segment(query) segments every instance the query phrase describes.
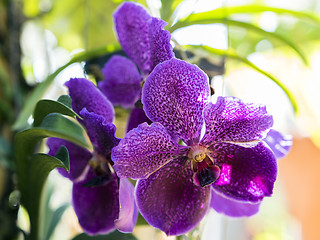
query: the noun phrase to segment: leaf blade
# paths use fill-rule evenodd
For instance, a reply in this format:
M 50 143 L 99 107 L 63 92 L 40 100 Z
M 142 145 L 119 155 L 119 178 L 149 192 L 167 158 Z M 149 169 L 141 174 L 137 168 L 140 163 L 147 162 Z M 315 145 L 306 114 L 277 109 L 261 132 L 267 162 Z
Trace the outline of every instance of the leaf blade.
M 39 204 L 34 204 L 34 202 L 39 202 L 43 185 L 44 182 L 49 172 L 54 168 L 59 166 L 67 169 L 69 163 L 61 161 L 62 157 L 66 155 L 66 149 L 59 151 L 59 154 L 55 158 L 46 154 L 34 154 L 37 143 L 44 138 L 51 137 L 56 137 L 65 139 L 85 148 L 92 150 L 92 147 L 88 141 L 83 128 L 74 121 L 69 119 L 58 113 L 49 113 L 43 120 L 40 126 L 22 131 L 16 134 L 15 141 L 15 154 L 17 167 L 18 185 L 22 197 L 21 202 L 26 208 L 30 216 L 31 226 L 31 233 L 32 239 L 38 239 L 38 226 Z M 39 175 L 39 172 L 46 173 L 43 175 Z M 34 187 L 31 189 L 27 188 L 30 186 Z
M 235 14 L 250 14 L 266 12 L 273 12 L 280 15 L 284 14 L 285 15 L 290 15 L 299 19 L 305 19 L 313 22 L 318 25 L 320 25 L 320 18 L 316 14 L 305 12 L 286 9 L 261 5 L 251 4 L 246 5 L 234 6 L 224 6 L 210 11 L 198 13 L 193 13 L 180 21 L 197 21 L 208 20 L 212 18 L 225 18 L 230 17 Z
M 71 117 L 77 117 L 81 119 L 82 119 L 78 114 L 73 111 L 70 107 L 59 101 L 50 100 L 48 99 L 43 99 L 45 100 L 40 100 L 36 105 L 35 110 L 33 115 L 34 117 L 34 121 L 33 126 L 36 127 L 40 126 L 40 125 L 42 121 L 48 114 L 56 112 L 56 113 L 60 113 Z
M 306 65 L 309 65 L 307 58 L 304 53 L 300 48 L 300 47 L 290 40 L 285 37 L 274 32 L 270 32 L 266 31 L 263 29 L 250 23 L 222 18 L 214 18 L 216 19 L 205 20 L 189 21 L 183 22 L 179 22 L 175 25 L 172 28 L 172 32 L 173 31 L 179 28 L 188 26 L 196 24 L 208 24 L 219 23 L 227 25 L 232 26 L 240 27 L 257 33 L 270 39 L 276 40 L 281 42 L 290 47 L 302 60 Z
M 83 233 L 78 235 L 71 240 L 137 240 L 137 239 L 133 234 L 129 233 L 125 234 L 126 233 L 122 233 L 116 230 L 116 231 L 109 233 L 111 234 L 106 235 L 88 236 L 87 234 Z
M 47 177 L 52 170 L 58 167 L 63 168 L 68 171 L 69 169 L 65 164 L 66 161 L 69 162 L 68 153 L 67 154 L 63 160 L 46 154 L 36 154 L 32 155 L 30 163 L 29 171 L 28 186 L 28 201 L 26 205 L 29 214 L 31 225 L 31 236 L 30 234 L 31 239 L 37 239 L 39 232 L 38 226 L 39 216 L 41 197 L 42 190 Z M 69 165 L 69 163 L 66 164 Z
M 71 205 L 67 203 L 63 205 L 56 209 L 53 213 L 49 223 L 49 227 L 47 231 L 44 239 L 50 239 L 50 238 L 54 231 L 62 216 L 65 211 L 65 210 Z

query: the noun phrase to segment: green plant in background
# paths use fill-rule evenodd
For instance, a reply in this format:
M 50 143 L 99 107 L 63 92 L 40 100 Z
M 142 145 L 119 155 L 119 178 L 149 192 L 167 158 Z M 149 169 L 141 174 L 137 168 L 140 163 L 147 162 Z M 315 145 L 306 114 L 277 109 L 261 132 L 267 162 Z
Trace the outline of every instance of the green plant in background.
M 107 55 L 113 55 L 116 51 L 121 50 L 112 31 L 112 13 L 121 1 L 84 1 L 80 3 L 75 1 L 33 1 L 29 0 L 22 3 L 18 1 L 4 1 L 0 3 L 0 129 L 1 133 L 0 144 L 0 170 L 0 174 L 4 179 L 1 183 L 4 190 L 0 192 L 1 219 L 6 225 L 0 224 L 0 238 L 11 239 L 21 231 L 16 225 L 17 212 L 19 204 L 23 205 L 28 212 L 31 224 L 30 234 L 26 234 L 26 239 L 49 239 L 66 206 L 63 206 L 52 213 L 40 209 L 41 203 L 48 202 L 48 195 L 43 198 L 41 196 L 45 181 L 50 171 L 58 167 L 69 169 L 69 159 L 67 149 L 62 147 L 54 157 L 41 153 L 41 141 L 48 137 L 57 137 L 65 139 L 88 149 L 92 148 L 86 137 L 84 129 L 70 118 L 81 117 L 72 110 L 69 97 L 63 97 L 55 101 L 41 99 L 59 74 L 71 64 L 89 61 L 93 59 Z M 193 13 L 175 21 L 179 5 L 185 2 L 181 0 L 161 0 L 162 6 L 159 11 L 162 19 L 168 22 L 166 29 L 173 33 L 177 30 L 189 26 L 219 23 L 225 25 L 229 30 L 229 49 L 217 49 L 207 46 L 180 46 L 176 44 L 175 50 L 180 51 L 182 59 L 201 66 L 200 60 L 205 56 L 206 61 L 214 65 L 213 59 L 218 57 L 226 61 L 231 60 L 240 61 L 273 81 L 284 91 L 291 103 L 294 111 L 298 113 L 298 108 L 295 98 L 288 88 L 277 78 L 248 60 L 247 56 L 255 51 L 255 45 L 263 39 L 269 40 L 275 47 L 285 46 L 292 50 L 307 65 L 309 60 L 301 43 L 319 38 L 320 18 L 315 14 L 254 4 L 239 6 L 224 6 L 207 12 Z M 36 23 L 42 30 L 48 29 L 54 33 L 58 41 L 58 45 L 70 50 L 74 47 L 86 49 L 82 52 L 77 54 L 68 62 L 50 74 L 40 83 L 32 85 L 28 85 L 22 72 L 20 45 L 19 41 L 23 26 L 30 22 Z M 277 15 L 289 15 L 297 20 L 289 29 L 285 24 L 280 21 L 275 31 L 271 32 L 264 30 L 256 24 L 254 17 L 266 12 L 271 12 Z M 246 30 L 245 42 L 237 37 L 232 30 L 237 28 Z M 91 238 L 96 239 L 121 239 L 123 233 L 115 232 L 108 236 Z M 249 16 L 252 21 L 240 21 L 235 19 L 238 14 Z M 82 234 L 73 239 L 89 239 L 87 235 Z M 29 116 L 33 116 L 33 125 L 28 124 Z M 304 30 L 306 25 L 309 30 L 306 34 L 299 34 Z M 133 235 L 126 235 L 126 239 L 130 238 L 135 239 Z M 146 2 L 138 1 L 146 6 Z M 17 183 L 13 180 L 17 175 Z M 251 47 L 241 47 L 246 44 Z M 191 53 L 191 57 L 186 53 Z

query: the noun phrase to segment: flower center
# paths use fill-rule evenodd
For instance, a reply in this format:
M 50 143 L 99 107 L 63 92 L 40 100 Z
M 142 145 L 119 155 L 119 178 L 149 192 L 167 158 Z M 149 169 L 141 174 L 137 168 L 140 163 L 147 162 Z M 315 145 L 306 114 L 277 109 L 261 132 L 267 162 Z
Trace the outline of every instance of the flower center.
M 100 175 L 106 174 L 110 173 L 110 167 L 108 162 L 106 158 L 103 156 L 95 152 L 94 153 L 92 159 L 90 159 L 89 164 L 92 168 L 94 170 L 95 174 L 99 176 Z
M 219 178 L 220 174 L 220 168 L 216 165 L 214 164 L 214 160 L 209 154 L 209 153 L 208 149 L 202 146 L 198 145 L 193 145 L 195 146 L 192 146 L 188 154 L 189 159 L 191 159 L 191 167 L 194 172 L 194 174 L 193 179 L 195 184 L 200 186 L 203 187 L 210 184 L 214 182 Z
M 108 160 L 107 161 L 108 157 L 107 158 L 95 152 L 94 152 L 92 157 L 89 162 L 89 166 L 91 167 L 93 171 L 95 176 L 90 177 L 90 179 L 85 183 L 81 185 L 84 187 L 94 187 L 108 184 L 109 183 L 114 179 L 115 174 L 110 162 Z
M 111 165 L 107 159 L 103 156 L 95 152 L 94 153 L 92 159 L 90 159 L 89 164 L 91 168 L 92 168 L 95 175 L 95 177 L 91 178 L 89 181 L 82 185 L 85 187 L 93 187 L 107 184 L 113 180 L 113 175 L 114 171 Z

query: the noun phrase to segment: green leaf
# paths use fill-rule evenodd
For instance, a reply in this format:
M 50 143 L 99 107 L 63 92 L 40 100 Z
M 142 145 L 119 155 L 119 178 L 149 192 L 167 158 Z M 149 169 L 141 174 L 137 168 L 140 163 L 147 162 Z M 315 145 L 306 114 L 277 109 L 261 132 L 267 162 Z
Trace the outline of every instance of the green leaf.
M 39 208 L 41 200 L 41 195 L 43 187 L 49 173 L 54 169 L 58 167 L 63 168 L 68 171 L 69 162 L 68 153 L 66 150 L 64 157 L 60 154 L 61 159 L 45 154 L 33 154 L 30 160 L 30 164 L 28 174 L 27 198 L 25 203 L 24 203 L 29 214 L 31 225 L 31 232 L 30 239 L 37 239 L 39 232 L 38 228 L 39 224 Z
M 248 4 L 250 5 L 232 6 L 224 6 L 210 11 L 198 13 L 194 13 L 183 19 L 180 21 L 188 21 L 192 22 L 199 21 L 210 21 L 210 19 L 223 18 L 230 17 L 235 14 L 249 14 L 267 12 L 273 12 L 280 15 L 284 14 L 285 15 L 290 15 L 299 19 L 303 19 L 311 21 L 318 25 L 320 24 L 320 18 L 316 14 L 299 11 L 297 11 L 281 8 L 267 6 L 259 5 L 254 5 Z
M 66 149 L 62 148 L 59 150 L 57 156 L 53 157 L 45 154 L 34 154 L 38 142 L 44 138 L 51 137 L 56 137 L 68 140 L 78 145 L 91 150 L 91 146 L 87 139 L 84 129 L 79 124 L 72 120 L 65 117 L 58 113 L 49 113 L 43 120 L 40 126 L 22 131 L 16 134 L 15 141 L 15 154 L 17 167 L 18 185 L 22 195 L 21 202 L 26 208 L 30 216 L 31 226 L 31 239 L 38 240 L 38 224 L 39 206 L 41 193 L 44 182 L 49 172 L 56 167 L 61 167 L 68 169 L 69 164 L 66 157 L 67 153 Z
M 40 218 L 39 225 L 39 238 L 42 239 L 50 239 L 65 210 L 70 206 L 69 202 L 66 203 L 60 206 L 56 209 L 52 209 L 50 205 L 50 199 L 51 199 L 54 192 L 54 185 L 52 180 L 53 178 L 46 182 L 44 190 L 45 190 L 43 194 L 42 195 L 40 212 L 39 217 Z M 60 147 L 64 149 L 64 146 Z
M 278 34 L 274 32 L 270 32 L 266 31 L 261 28 L 250 23 L 243 22 L 224 18 L 213 18 L 209 19 L 193 21 L 188 20 L 179 22 L 171 28 L 171 32 L 179 28 L 188 26 L 196 24 L 205 24 L 220 23 L 225 24 L 231 26 L 235 26 L 243 28 L 247 30 L 253 31 L 265 37 L 270 39 L 279 41 L 288 46 L 295 51 L 305 64 L 308 65 L 308 61 L 307 58 L 303 52 L 296 44 L 285 37 Z
M 70 169 L 70 165 L 68 149 L 64 146 L 60 146 L 58 150 L 55 155 L 55 158 L 60 159 L 63 163 L 67 169 L 66 170 Z
M 172 15 L 176 8 L 183 0 L 161 0 L 161 4 L 162 4 L 160 11 L 161 19 L 162 19 L 170 24 L 167 25 L 171 25 L 172 17 Z
M 40 208 L 39 218 L 43 220 L 39 222 L 39 238 L 41 239 L 45 239 L 44 236 L 46 236 L 48 231 L 53 213 L 53 211 L 51 207 L 50 206 L 50 201 L 52 196 L 54 192 L 54 185 L 50 179 L 48 179 L 44 187 L 40 205 L 39 210 Z
M 58 113 L 51 113 L 46 116 L 39 127 L 40 128 L 33 128 L 34 131 L 38 130 L 42 131 L 43 129 L 45 134 L 46 133 L 50 134 L 52 133 L 58 137 L 68 140 L 75 143 L 82 147 L 91 149 L 91 145 L 88 142 L 84 129 L 75 121 L 69 119 Z
M 114 51 L 119 48 L 117 45 L 109 45 L 104 47 L 92 50 L 79 53 L 74 56 L 68 63 L 57 69 L 54 73 L 50 75 L 42 82 L 36 87 L 28 98 L 23 108 L 18 117 L 13 125 L 13 130 L 18 130 L 26 127 L 28 118 L 30 117 L 35 108 L 36 104 L 42 97 L 57 75 L 70 65 L 77 62 L 86 61 L 92 58 L 104 55 L 105 54 L 110 53 Z
M 71 240 L 137 240 L 137 239 L 133 234 L 127 233 L 129 234 L 122 233 L 116 230 L 116 231 L 113 232 L 107 235 L 106 235 L 88 236 L 87 234 L 83 233 L 78 235 Z
M 70 205 L 71 204 L 66 203 L 55 210 L 51 215 L 51 217 L 49 223 L 49 227 L 44 238 L 42 239 L 50 239 L 51 236 L 60 220 L 62 216 L 65 211 Z
M 72 117 L 77 117 L 81 119 L 82 119 L 78 114 L 74 112 L 70 106 L 71 102 L 68 102 L 72 99 L 68 95 L 68 98 L 66 97 L 59 98 L 58 101 L 50 100 L 44 99 L 46 100 L 40 100 L 37 104 L 34 113 L 33 118 L 34 116 L 34 121 L 33 126 L 36 127 L 40 126 L 41 123 L 45 116 L 46 116 L 50 113 L 54 113 L 54 112 L 63 114 Z M 66 102 L 66 104 L 63 103 Z
M 49 137 L 56 137 L 65 139 L 85 148 L 92 149 L 91 145 L 86 138 L 84 129 L 78 124 L 76 122 L 64 117 L 63 115 L 56 113 L 51 113 L 45 117 L 40 126 L 22 131 L 16 134 L 15 139 L 15 152 L 17 164 L 17 172 L 19 180 L 19 187 L 23 196 L 26 191 L 27 179 L 27 175 L 26 171 L 29 167 L 30 157 L 34 152 L 36 146 L 39 141 L 44 138 Z
M 65 105 L 70 108 L 72 108 L 72 100 L 70 96 L 68 95 L 62 95 L 56 100 L 59 102 Z
M 288 88 L 279 80 L 271 74 L 263 70 L 248 60 L 247 58 L 240 56 L 232 49 L 225 50 L 213 48 L 208 46 L 200 46 L 189 45 L 183 47 L 194 49 L 204 50 L 205 51 L 213 54 L 222 56 L 239 61 L 245 64 L 260 73 L 264 75 L 270 79 L 274 82 L 284 91 L 288 98 L 292 106 L 295 113 L 297 114 L 298 112 L 298 106 L 296 100 L 294 96 Z

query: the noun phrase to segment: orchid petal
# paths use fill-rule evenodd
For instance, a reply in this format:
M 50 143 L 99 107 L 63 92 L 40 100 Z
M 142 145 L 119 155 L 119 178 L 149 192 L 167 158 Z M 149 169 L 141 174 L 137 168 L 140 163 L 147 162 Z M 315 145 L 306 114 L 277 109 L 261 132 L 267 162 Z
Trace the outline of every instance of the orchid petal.
M 260 203 L 254 203 L 256 204 L 245 202 L 237 201 L 233 199 L 231 199 L 220 194 L 213 190 L 212 189 L 211 196 L 211 206 L 216 212 L 224 214 L 231 217 L 238 217 L 251 216 L 255 214 L 259 211 Z
M 120 193 L 120 210 L 119 217 L 116 221 L 115 224 L 117 229 L 122 232 L 132 232 L 137 220 L 138 212 L 134 197 L 134 187 L 130 182 L 128 179 L 122 178 L 120 180 L 119 186 L 120 185 L 119 189 Z
M 179 145 L 173 141 L 171 137 L 163 126 L 158 123 L 154 123 L 149 126 L 147 123 L 143 123 L 136 128 L 127 133 L 125 137 L 122 139 L 117 147 L 113 148 L 111 157 L 115 164 L 113 166 L 119 177 L 132 178 L 145 178 L 164 165 L 173 159 L 185 153 L 187 149 L 186 147 Z
M 146 179 L 139 180 L 136 187 L 136 198 L 138 207 L 142 215 L 148 223 L 152 226 L 160 229 L 168 235 L 181 235 L 193 229 L 201 220 L 207 211 L 210 200 L 210 187 L 199 187 L 193 183 L 193 172 L 190 168 L 190 165 L 185 162 L 186 158 L 180 158 L 172 161 L 151 175 Z
M 93 83 L 86 79 L 82 78 L 73 78 L 64 84 L 69 88 L 69 93 L 72 100 L 72 109 L 79 114 L 81 110 L 85 107 L 89 112 L 93 112 L 104 117 L 107 122 L 112 122 L 114 117 L 114 111 L 113 107 L 111 103 L 99 90 Z
M 204 110 L 204 115 L 206 127 L 206 131 L 201 143 L 209 147 L 213 142 L 221 141 L 239 143 L 248 143 L 252 142 L 256 143 L 264 137 L 274 122 L 272 116 L 267 113 L 265 106 L 260 105 L 243 103 L 241 100 L 233 97 L 219 97 L 216 104 L 209 103 Z
M 106 183 L 102 185 L 91 187 L 84 187 L 83 184 L 91 180 L 95 175 L 92 170 L 91 170 L 83 181 L 74 183 L 73 188 L 73 193 L 72 197 L 73 205 L 75 212 L 78 218 L 80 224 L 86 233 L 92 235 L 101 234 L 105 234 L 115 230 L 115 221 L 119 216 L 119 197 L 118 180 L 115 174 L 111 176 L 113 180 Z
M 171 59 L 156 66 L 156 67 L 146 80 L 142 93 L 142 102 L 147 116 L 154 122 L 159 122 L 166 127 L 170 134 L 178 137 L 188 144 L 195 142 L 199 139 L 200 134 L 203 123 L 203 110 L 208 101 L 210 91 L 207 76 L 196 66 L 177 59 Z
M 83 117 L 83 121 L 85 125 L 90 139 L 94 146 L 96 151 L 104 156 L 106 156 L 110 154 L 113 147 L 114 147 L 119 144 L 120 139 L 116 137 L 115 136 L 116 128 L 114 124 L 106 122 L 104 117 L 103 117 L 92 112 L 88 112 L 86 108 L 85 108 L 80 111 L 80 115 Z
M 152 18 L 149 27 L 150 46 L 151 52 L 151 67 L 149 68 L 148 73 L 149 73 L 154 69 L 156 65 L 160 63 L 170 59 L 174 57 L 173 49 L 170 43 L 171 35 L 169 31 L 163 30 L 163 29 L 167 24 L 166 22 L 160 19 L 156 18 Z
M 275 157 L 271 150 L 262 142 L 260 142 L 254 147 L 248 148 L 229 143 L 215 143 L 210 149 L 211 153 L 210 154 L 215 161 L 215 163 L 221 170 L 219 179 L 214 183 L 212 185 L 215 190 L 230 198 L 241 201 L 246 201 L 256 203 L 262 200 L 266 196 L 272 196 L 273 188 L 277 173 L 277 166 Z
M 149 124 L 153 123 L 152 122 L 145 114 L 144 110 L 140 108 L 133 108 L 130 113 L 130 116 L 128 122 L 127 129 L 126 131 L 128 132 L 134 128 L 138 127 L 139 124 L 146 122 Z
M 163 20 L 154 18 L 149 15 L 145 8 L 141 5 L 129 2 L 125 2 L 118 8 L 114 14 L 115 27 L 119 41 L 127 55 L 134 61 L 145 75 L 149 74 L 158 63 L 169 59 L 174 56 L 170 42 L 170 33 L 162 28 L 167 24 Z
M 120 105 L 125 108 L 133 106 L 138 97 L 141 90 L 140 83 L 142 78 L 139 73 L 135 64 L 129 59 L 125 57 L 118 55 L 114 55 L 105 65 L 101 72 L 104 74 L 104 80 L 99 82 L 98 85 L 101 90 L 112 103 L 114 105 Z

